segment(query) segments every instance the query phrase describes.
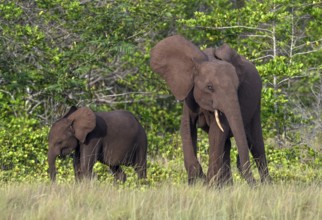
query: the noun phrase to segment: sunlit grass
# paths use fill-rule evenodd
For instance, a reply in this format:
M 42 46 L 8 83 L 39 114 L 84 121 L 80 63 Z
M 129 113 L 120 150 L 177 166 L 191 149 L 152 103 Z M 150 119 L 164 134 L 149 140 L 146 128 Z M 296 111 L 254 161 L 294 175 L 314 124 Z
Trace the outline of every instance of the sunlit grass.
M 300 219 L 322 219 L 322 189 L 321 184 L 293 183 L 279 183 L 268 185 L 263 185 L 253 188 L 241 183 L 237 183 L 233 186 L 225 187 L 220 189 L 210 188 L 200 185 L 190 187 L 185 184 L 175 185 L 168 183 L 161 183 L 157 186 L 152 187 L 146 186 L 140 186 L 128 188 L 112 184 L 105 184 L 93 181 L 76 184 L 46 184 L 42 183 L 32 184 L 10 184 L 2 185 L 0 189 L 0 219 L 129 219 Z

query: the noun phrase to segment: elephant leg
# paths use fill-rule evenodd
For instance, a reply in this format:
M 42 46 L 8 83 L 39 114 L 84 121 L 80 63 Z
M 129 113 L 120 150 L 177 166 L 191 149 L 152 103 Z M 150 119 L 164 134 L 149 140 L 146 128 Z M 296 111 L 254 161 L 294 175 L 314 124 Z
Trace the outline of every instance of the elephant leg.
M 81 146 L 80 149 L 80 178 L 87 178 L 91 179 L 92 177 L 93 171 L 93 167 L 96 161 L 96 153 L 88 146 Z
M 203 174 L 202 168 L 197 158 L 197 137 L 196 118 L 192 118 L 186 105 L 184 105 L 183 114 L 183 116 L 181 122 L 181 131 L 182 145 L 184 157 L 184 164 L 188 174 L 188 183 L 189 185 L 194 184 L 198 177 L 204 179 L 205 177 L 204 172 Z
M 126 175 L 122 169 L 121 166 L 110 166 L 110 168 L 113 174 L 115 182 L 120 181 L 124 183 L 126 180 Z
M 133 162 L 135 172 L 137 173 L 138 177 L 138 179 L 145 179 L 146 177 L 146 151 L 144 150 L 139 150 L 136 154 L 134 164 Z
M 256 113 L 254 118 L 252 121 L 252 128 L 251 132 L 252 136 L 251 141 L 252 139 L 252 144 L 250 148 L 251 153 L 255 161 L 257 167 L 259 171 L 261 182 L 270 182 L 271 180 L 268 169 L 266 157 L 265 150 L 262 133 L 262 129 L 260 121 L 260 114 Z
M 223 125 L 224 129 L 224 133 L 217 127 L 216 123 L 212 122 L 209 131 L 209 164 L 207 176 L 207 182 L 211 184 L 215 183 L 220 186 L 221 185 L 225 182 L 223 177 L 226 170 L 224 166 L 224 159 L 226 163 L 228 155 L 225 155 L 225 146 L 228 136 L 228 127 Z
M 137 151 L 135 156 L 135 160 L 133 164 L 134 164 L 134 168 L 137 174 L 139 179 L 145 179 L 147 175 L 146 173 L 147 161 L 146 163 L 147 154 L 147 150 L 146 145 L 147 147 L 147 142 L 145 138 L 144 140 L 140 140 L 138 146 Z
M 236 165 L 238 170 L 241 175 L 242 175 L 242 172 L 240 162 L 239 154 L 237 154 L 236 159 Z
M 80 158 L 80 150 L 78 146 L 75 150 L 75 151 L 73 159 L 73 163 L 75 178 L 77 182 L 78 180 L 79 182 L 81 173 Z
M 230 156 L 231 146 L 231 142 L 229 138 L 227 138 L 226 141 L 224 151 L 223 161 L 222 174 L 222 180 L 223 182 L 231 185 L 233 182 L 231 170 L 231 160 Z
M 145 179 L 147 175 L 146 172 L 146 155 L 141 155 L 140 157 L 140 152 L 139 152 L 136 157 L 136 161 L 134 165 L 134 168 L 138 176 L 138 179 Z
M 146 165 L 137 165 L 139 166 L 135 166 L 134 168 L 137 174 L 139 179 L 145 179 L 147 175 L 146 174 Z

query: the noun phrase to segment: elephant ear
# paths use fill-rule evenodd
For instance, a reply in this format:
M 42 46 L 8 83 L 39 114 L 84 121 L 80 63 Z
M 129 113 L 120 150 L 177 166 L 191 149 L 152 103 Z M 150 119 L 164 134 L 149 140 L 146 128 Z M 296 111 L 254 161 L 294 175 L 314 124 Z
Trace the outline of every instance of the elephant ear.
M 231 48 L 228 44 L 224 43 L 223 45 L 219 47 L 214 50 L 214 56 L 218 59 L 223 60 L 227 62 L 232 63 L 232 61 L 238 58 L 239 56 L 235 50 Z
M 162 40 L 153 47 L 151 51 L 151 55 L 150 64 L 153 70 L 161 75 L 161 77 L 165 80 L 174 96 L 179 100 L 185 99 L 190 91 L 193 87 L 194 83 L 194 75 L 196 71 L 196 66 L 195 61 L 201 62 L 208 60 L 207 56 L 196 46 L 192 43 L 183 37 L 179 35 L 175 35 Z
M 74 129 L 75 137 L 82 143 L 84 143 L 89 132 L 90 133 L 96 126 L 96 116 L 94 112 L 90 109 L 86 107 L 82 107 L 77 110 L 68 116 L 67 119 L 71 121 L 72 127 Z
M 211 61 L 215 61 L 215 57 L 214 52 L 215 52 L 214 48 L 207 48 L 203 50 L 203 54 L 204 52 L 207 56 L 210 62 Z
M 232 48 L 227 44 L 226 43 L 219 47 L 214 50 L 214 54 L 215 58 L 231 63 L 235 68 L 239 79 L 240 83 L 244 80 L 245 76 L 243 69 L 243 63 L 244 61 L 242 57 Z
M 68 112 L 66 113 L 65 114 L 62 118 L 66 118 L 71 114 L 77 110 L 77 108 L 78 107 L 72 106 Z

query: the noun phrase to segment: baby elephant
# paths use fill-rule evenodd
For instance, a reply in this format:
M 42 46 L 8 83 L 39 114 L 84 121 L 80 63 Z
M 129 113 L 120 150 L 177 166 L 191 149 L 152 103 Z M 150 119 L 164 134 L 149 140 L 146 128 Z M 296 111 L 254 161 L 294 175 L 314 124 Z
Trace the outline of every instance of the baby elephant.
M 133 166 L 139 178 L 146 178 L 147 137 L 143 128 L 133 114 L 129 112 L 120 110 L 109 112 L 94 112 L 90 109 L 86 107 L 79 108 L 71 107 L 71 109 L 60 119 L 54 123 L 49 132 L 49 149 L 48 154 L 49 172 L 51 180 L 55 182 L 56 172 L 55 161 L 57 156 L 65 156 L 74 151 L 74 160 L 73 162 L 75 174 L 75 178 L 78 180 L 86 177 L 91 179 L 94 163 L 98 161 L 109 166 L 116 180 L 125 181 L 126 177 L 120 165 Z

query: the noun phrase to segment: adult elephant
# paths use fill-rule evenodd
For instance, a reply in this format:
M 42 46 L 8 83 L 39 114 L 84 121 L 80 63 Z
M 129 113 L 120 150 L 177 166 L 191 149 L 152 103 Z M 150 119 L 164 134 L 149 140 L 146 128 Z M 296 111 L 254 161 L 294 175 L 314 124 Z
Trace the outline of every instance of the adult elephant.
M 181 123 L 181 134 L 183 146 L 184 162 L 188 175 L 188 184 L 194 183 L 198 177 L 205 178 L 208 183 L 214 180 L 219 184 L 232 181 L 230 166 L 230 150 L 231 146 L 230 137 L 234 136 L 238 150 L 240 162 L 240 169 L 243 176 L 250 185 L 255 182 L 251 171 L 248 148 L 254 156 L 262 181 L 269 179 L 262 134 L 260 118 L 261 79 L 254 65 L 242 58 L 232 49 L 227 44 L 215 50 L 210 48 L 203 52 L 193 44 L 181 36 L 176 35 L 164 39 L 152 48 L 150 62 L 152 69 L 164 78 L 177 100 L 184 100 L 183 113 Z M 209 163 L 207 177 L 203 173 L 202 168 L 197 158 L 197 125 L 208 133 L 210 147 L 209 152 Z
M 95 162 L 98 161 L 109 166 L 116 180 L 125 181 L 126 175 L 121 168 L 121 165 L 134 166 L 139 178 L 146 178 L 147 137 L 143 128 L 133 114 L 126 111 L 94 112 L 87 107 L 77 108 L 73 106 L 64 116 L 53 124 L 49 133 L 49 147 L 48 154 L 49 172 L 51 180 L 54 181 L 56 176 L 56 169 L 55 165 L 56 157 L 60 155 L 65 156 L 75 151 L 73 164 L 74 166 L 75 176 L 77 180 L 84 178 L 84 177 L 91 178 L 92 174 L 92 170 Z

